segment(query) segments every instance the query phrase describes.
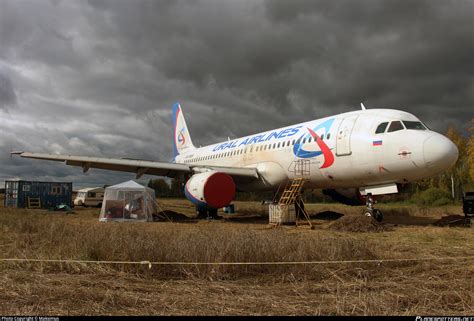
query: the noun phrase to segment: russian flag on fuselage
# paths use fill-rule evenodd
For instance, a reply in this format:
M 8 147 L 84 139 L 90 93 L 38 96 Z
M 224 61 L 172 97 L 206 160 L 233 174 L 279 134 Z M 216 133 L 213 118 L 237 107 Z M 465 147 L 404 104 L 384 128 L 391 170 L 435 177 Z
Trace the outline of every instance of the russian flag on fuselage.
M 373 146 L 382 146 L 382 140 L 374 140 L 373 142 Z

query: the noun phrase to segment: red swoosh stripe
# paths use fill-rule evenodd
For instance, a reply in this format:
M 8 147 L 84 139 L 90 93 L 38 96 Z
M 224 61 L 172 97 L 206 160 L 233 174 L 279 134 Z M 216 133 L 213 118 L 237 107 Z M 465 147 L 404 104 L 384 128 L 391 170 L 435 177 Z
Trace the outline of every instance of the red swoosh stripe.
M 334 163 L 334 156 L 329 148 L 323 141 L 314 131 L 309 128 L 307 128 L 311 135 L 315 140 L 317 144 L 321 150 L 324 156 L 325 160 L 323 164 L 320 168 L 321 169 L 326 168 L 330 166 Z

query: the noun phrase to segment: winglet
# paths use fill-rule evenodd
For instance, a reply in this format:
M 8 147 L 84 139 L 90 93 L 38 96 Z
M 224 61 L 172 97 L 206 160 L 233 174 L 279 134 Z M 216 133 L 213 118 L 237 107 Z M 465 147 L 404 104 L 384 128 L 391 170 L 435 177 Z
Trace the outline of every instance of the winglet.
M 366 110 L 366 108 L 362 102 L 360 104 L 362 110 Z
M 25 152 L 23 151 L 15 151 L 11 150 L 10 153 L 10 158 L 14 157 L 12 156 L 15 155 L 21 155 Z

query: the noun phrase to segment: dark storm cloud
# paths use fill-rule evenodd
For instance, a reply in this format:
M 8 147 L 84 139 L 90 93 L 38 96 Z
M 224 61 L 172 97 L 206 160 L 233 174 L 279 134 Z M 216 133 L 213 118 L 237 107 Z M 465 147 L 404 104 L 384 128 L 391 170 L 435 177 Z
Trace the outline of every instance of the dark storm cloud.
M 2 71 L 0 68 L 0 109 L 6 109 L 15 105 L 16 103 L 16 96 L 12 83 L 10 79 L 6 74 L 2 73 Z
M 299 0 L 239 1 L 138 1 L 116 0 L 62 1 L 24 1 L 2 0 L 0 4 L 0 125 L 2 156 L 1 177 L 61 177 L 81 184 L 120 181 L 132 175 L 94 171 L 84 176 L 80 170 L 51 163 L 9 159 L 6 151 L 12 148 L 46 152 L 169 160 L 171 156 L 171 106 L 177 100 L 181 101 L 195 145 L 201 145 L 332 114 L 357 109 L 362 100 L 368 108 L 399 108 L 415 114 L 437 130 L 443 131 L 449 123 L 466 132 L 474 103 L 474 1 L 303 1 Z

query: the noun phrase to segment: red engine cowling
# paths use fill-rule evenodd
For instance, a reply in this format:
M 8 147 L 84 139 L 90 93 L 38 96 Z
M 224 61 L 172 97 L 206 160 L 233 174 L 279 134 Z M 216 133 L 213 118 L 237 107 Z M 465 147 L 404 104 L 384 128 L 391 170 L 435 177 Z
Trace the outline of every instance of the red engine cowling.
M 193 175 L 186 183 L 185 188 L 185 197 L 193 203 L 199 206 L 217 209 L 229 205 L 234 200 L 236 189 L 235 184 L 231 176 L 225 173 L 213 171 L 211 171 Z

